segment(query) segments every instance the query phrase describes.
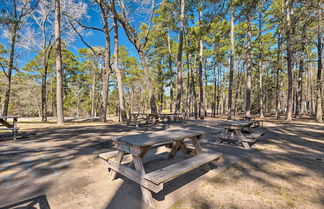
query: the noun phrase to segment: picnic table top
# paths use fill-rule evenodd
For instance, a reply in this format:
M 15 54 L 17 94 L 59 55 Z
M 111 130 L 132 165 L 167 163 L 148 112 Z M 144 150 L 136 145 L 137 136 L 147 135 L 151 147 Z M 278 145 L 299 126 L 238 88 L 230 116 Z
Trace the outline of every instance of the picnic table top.
M 161 143 L 175 141 L 180 140 L 185 138 L 198 136 L 206 134 L 207 132 L 193 130 L 177 129 L 173 129 L 171 130 L 157 131 L 157 132 L 146 134 L 136 134 L 118 137 L 113 140 L 123 142 L 132 146 L 141 147 L 145 147 L 150 146 Z
M 226 125 L 237 126 L 243 126 L 241 127 L 245 126 L 249 126 L 253 124 L 253 122 L 251 121 L 244 121 L 240 120 L 237 120 L 233 121 L 228 121 L 224 124 Z
M 15 118 L 19 118 L 19 116 L 0 116 L 0 119 Z

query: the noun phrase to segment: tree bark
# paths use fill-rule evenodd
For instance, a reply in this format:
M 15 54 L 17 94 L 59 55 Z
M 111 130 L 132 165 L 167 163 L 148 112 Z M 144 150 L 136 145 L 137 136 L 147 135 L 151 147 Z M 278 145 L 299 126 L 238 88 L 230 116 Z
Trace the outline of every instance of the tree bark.
M 229 81 L 228 100 L 228 106 L 227 119 L 230 120 L 232 119 L 232 93 L 234 70 L 234 55 L 235 51 L 234 40 L 234 9 L 233 0 L 231 1 L 230 16 L 230 70 Z
M 55 33 L 56 63 L 56 67 L 57 87 L 56 92 L 57 112 L 57 123 L 60 125 L 64 124 L 64 119 L 63 100 L 63 76 L 64 74 L 62 66 L 61 37 L 60 38 L 61 28 L 60 30 L 61 24 L 61 17 L 60 4 L 60 0 L 55 0 Z
M 299 64 L 299 69 L 297 81 L 297 104 L 295 117 L 296 116 L 302 117 L 303 113 L 303 81 L 304 65 L 305 55 L 306 33 L 306 28 L 304 25 L 303 32 L 301 46 L 301 54 Z
M 251 50 L 252 45 L 251 41 L 252 37 L 251 15 L 251 11 L 250 11 L 247 17 L 248 22 L 247 41 L 248 42 L 247 45 L 247 74 L 246 93 L 246 116 L 250 116 L 251 115 L 250 110 L 251 112 L 251 95 L 252 77 L 252 59 L 251 54 L 252 48 Z
M 259 74 L 259 96 L 260 114 L 260 118 L 264 118 L 264 114 L 263 103 L 264 99 L 263 88 L 263 65 L 262 58 L 263 53 L 262 48 L 262 14 L 260 9 L 259 14 L 259 32 L 258 36 L 259 42 L 259 58 L 258 62 Z
M 43 71 L 42 76 L 41 93 L 41 112 L 42 122 L 46 122 L 47 120 L 47 90 L 46 92 L 47 79 L 48 61 L 47 50 L 45 49 L 43 57 Z
M 108 12 L 104 7 L 100 0 L 99 5 L 101 10 L 103 22 L 104 23 L 105 43 L 105 54 L 104 69 L 102 75 L 102 83 L 103 81 L 102 88 L 102 98 L 100 110 L 100 121 L 102 122 L 106 122 L 107 120 L 107 107 L 108 103 L 109 85 L 109 80 L 111 71 L 110 59 L 111 55 L 110 48 L 110 34 L 108 20 Z
M 17 29 L 18 25 L 16 24 L 13 25 L 13 30 L 11 39 L 10 52 L 9 59 L 9 63 L 7 75 L 7 84 L 5 92 L 5 97 L 4 102 L 2 115 L 5 116 L 9 115 L 8 114 L 9 105 L 10 97 L 11 86 L 12 78 L 13 65 L 14 61 L 15 51 L 15 47 L 17 35 Z
M 202 77 L 203 66 L 203 46 L 202 27 L 202 0 L 200 0 L 199 11 L 199 25 L 200 29 L 199 40 L 199 115 L 200 119 L 204 119 L 205 117 L 205 116 L 204 97 Z
M 316 121 L 319 122 L 323 122 L 322 115 L 322 85 L 321 81 L 323 64 L 322 63 L 322 31 L 321 27 L 322 27 L 321 7 L 322 9 L 321 0 L 318 0 L 318 20 L 317 35 L 318 41 L 317 45 L 318 63 L 317 79 L 316 88 Z
M 118 28 L 117 19 L 114 17 L 114 58 L 114 70 L 116 74 L 117 80 L 118 89 L 119 97 L 119 105 L 121 117 L 122 122 L 124 122 L 128 119 L 127 118 L 125 107 L 125 104 L 123 88 L 122 74 L 119 68 L 118 47 Z
M 278 33 L 278 44 L 277 61 L 276 78 L 276 109 L 275 116 L 277 120 L 280 119 L 280 109 L 279 111 L 280 103 L 280 84 L 279 80 L 280 80 L 281 65 L 281 48 L 282 42 L 281 35 L 281 31 L 279 28 Z
M 287 58 L 288 78 L 288 88 L 287 107 L 287 113 L 286 120 L 290 122 L 292 119 L 293 96 L 293 82 L 292 65 L 292 61 L 291 42 L 291 15 L 290 17 L 291 9 L 291 2 L 290 0 L 286 0 L 286 20 L 287 24 L 286 31 L 286 42 L 287 47 L 286 47 L 287 54 Z
M 173 74 L 172 63 L 172 59 L 171 44 L 169 34 L 167 34 L 168 46 L 168 63 L 170 79 L 170 113 L 174 112 L 173 111 L 174 98 L 173 91 Z
M 183 89 L 183 85 L 182 70 L 183 72 L 182 65 L 182 61 L 183 43 L 185 15 L 185 0 L 181 0 L 180 5 L 181 10 L 180 17 L 180 23 L 179 42 L 177 58 L 177 94 L 175 111 L 176 113 L 180 113 L 181 109 L 181 100 Z

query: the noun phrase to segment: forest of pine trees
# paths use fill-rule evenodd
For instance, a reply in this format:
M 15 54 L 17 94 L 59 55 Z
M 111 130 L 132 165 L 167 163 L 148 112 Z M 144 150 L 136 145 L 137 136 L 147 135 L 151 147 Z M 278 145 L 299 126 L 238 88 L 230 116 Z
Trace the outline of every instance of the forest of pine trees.
M 324 4 L 322 0 L 162 0 L 91 0 L 41 0 L 0 0 L 0 109 L 2 115 L 18 115 L 22 117 L 41 117 L 43 121 L 47 121 L 47 117 L 54 116 L 59 124 L 64 123 L 64 116 L 79 117 L 83 116 L 98 117 L 104 122 L 109 115 L 119 115 L 124 122 L 130 113 L 142 112 L 155 114 L 161 112 L 186 113 L 195 118 L 216 117 L 220 115 L 226 115 L 228 119 L 239 114 L 265 116 L 272 115 L 278 119 L 292 120 L 306 115 L 314 117 L 318 122 L 322 122 L 323 112 L 323 26 L 322 15 Z

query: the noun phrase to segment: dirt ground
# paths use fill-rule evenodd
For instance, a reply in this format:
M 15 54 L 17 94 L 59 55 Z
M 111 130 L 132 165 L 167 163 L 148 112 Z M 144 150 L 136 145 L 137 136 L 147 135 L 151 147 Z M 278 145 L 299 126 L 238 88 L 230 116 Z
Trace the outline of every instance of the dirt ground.
M 148 127 L 138 128 L 121 125 L 113 121 L 107 124 L 85 120 L 76 121 L 70 120 L 65 127 L 55 125 L 52 121 L 47 124 L 43 124 L 32 119 L 24 119 L 17 125 L 21 128 L 23 137 L 15 141 L 4 137 L 0 134 L 0 208 L 7 205 L 18 206 L 38 203 L 37 208 L 70 208 L 122 208 L 147 208 L 142 202 L 138 185 L 122 177 L 112 182 L 108 180 L 105 168 L 98 158 L 99 153 L 108 151 L 112 149 L 111 137 L 134 133 L 148 133 L 172 127 L 174 125 L 162 125 L 155 127 Z M 181 201 L 172 206 L 173 209 L 185 208 L 324 208 L 324 124 L 313 123 L 308 120 L 301 120 L 288 123 L 268 120 L 261 129 L 265 134 L 250 152 L 231 144 L 214 145 L 215 137 L 208 134 L 202 144 L 205 149 L 213 149 L 224 153 L 224 160 L 231 156 L 238 157 L 239 161 L 232 166 L 204 181 L 202 186 L 190 182 L 202 175 L 197 171 L 186 176 L 177 178 L 165 187 L 165 191 L 153 196 L 161 204 L 168 201 L 173 204 L 181 197 Z M 221 127 L 223 120 L 208 119 L 204 121 L 191 121 L 190 127 L 201 130 L 206 126 Z M 144 163 L 148 168 L 156 166 L 159 159 Z M 185 196 L 178 195 L 184 186 L 188 185 Z M 169 193 L 175 193 L 176 199 L 168 198 Z M 183 156 L 177 156 L 180 161 Z M 189 124 L 184 124 L 187 129 Z
M 263 141 L 257 145 L 247 158 L 238 162 L 228 169 L 205 184 L 183 201 L 176 203 L 172 209 L 187 208 L 185 209 L 198 208 L 206 209 L 211 208 L 275 208 L 324 208 L 324 125 L 297 121 L 291 124 L 281 123 L 266 123 L 266 136 Z

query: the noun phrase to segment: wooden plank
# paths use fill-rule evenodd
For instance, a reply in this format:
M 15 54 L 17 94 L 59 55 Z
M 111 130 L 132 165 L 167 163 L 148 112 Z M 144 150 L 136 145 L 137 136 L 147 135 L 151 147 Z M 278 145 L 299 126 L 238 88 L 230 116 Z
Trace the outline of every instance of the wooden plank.
M 174 159 L 174 158 L 180 147 L 180 143 L 182 142 L 175 142 L 173 145 L 168 157 L 168 159 Z
M 221 157 L 223 155 L 220 153 L 203 153 L 193 157 L 177 163 L 173 164 L 169 166 L 152 172 L 145 175 L 144 178 L 156 184 L 158 184 L 166 182 L 171 180 L 177 177 L 178 176 L 188 172 L 200 166 L 209 162 L 217 159 Z
M 183 139 L 206 134 L 207 132 L 191 130 L 179 129 L 169 129 L 171 130 L 158 131 L 153 133 L 147 134 L 138 134 L 130 135 L 119 137 L 114 140 L 119 141 L 120 141 L 133 146 L 140 147 L 152 146 L 153 145 L 159 143 L 174 141 L 177 141 Z
M 150 206 L 150 207 L 154 208 L 155 206 L 153 201 L 151 192 L 146 188 L 143 186 L 141 186 L 141 189 L 144 202 Z M 144 167 L 142 163 L 142 159 L 138 156 L 133 155 L 133 161 L 135 166 L 136 172 L 137 170 L 140 174 L 141 178 L 145 175 L 145 172 Z
M 116 161 L 110 160 L 104 160 L 109 168 L 117 172 L 135 182 L 147 188 L 156 193 L 157 193 L 163 189 L 163 184 L 156 185 L 153 183 L 143 178 L 138 171 L 135 170 L 128 167 L 115 162 Z
M 124 152 L 119 150 L 115 158 L 115 162 L 119 164 L 121 163 L 124 156 Z M 114 170 L 110 170 L 109 174 L 109 178 L 110 180 L 114 180 L 116 178 L 117 172 Z
M 0 118 L 0 123 L 8 128 L 14 128 L 14 125 L 11 124 L 5 120 Z
M 257 139 L 264 135 L 264 133 L 255 132 L 250 134 L 245 135 L 246 138 L 255 139 Z
M 19 130 L 19 128 L 0 128 L 0 130 Z
M 107 160 L 111 158 L 116 157 L 116 155 L 117 155 L 119 151 L 117 150 L 113 151 L 112 151 L 104 153 L 99 154 L 99 157 L 105 160 Z
M 199 140 L 201 136 L 199 137 L 191 137 L 191 140 L 194 146 L 196 154 L 198 155 L 202 153 L 202 146 L 201 148 L 199 141 L 197 140 Z M 203 164 L 205 165 L 202 165 L 204 170 L 207 171 L 211 170 L 210 169 L 209 165 L 207 164 Z

